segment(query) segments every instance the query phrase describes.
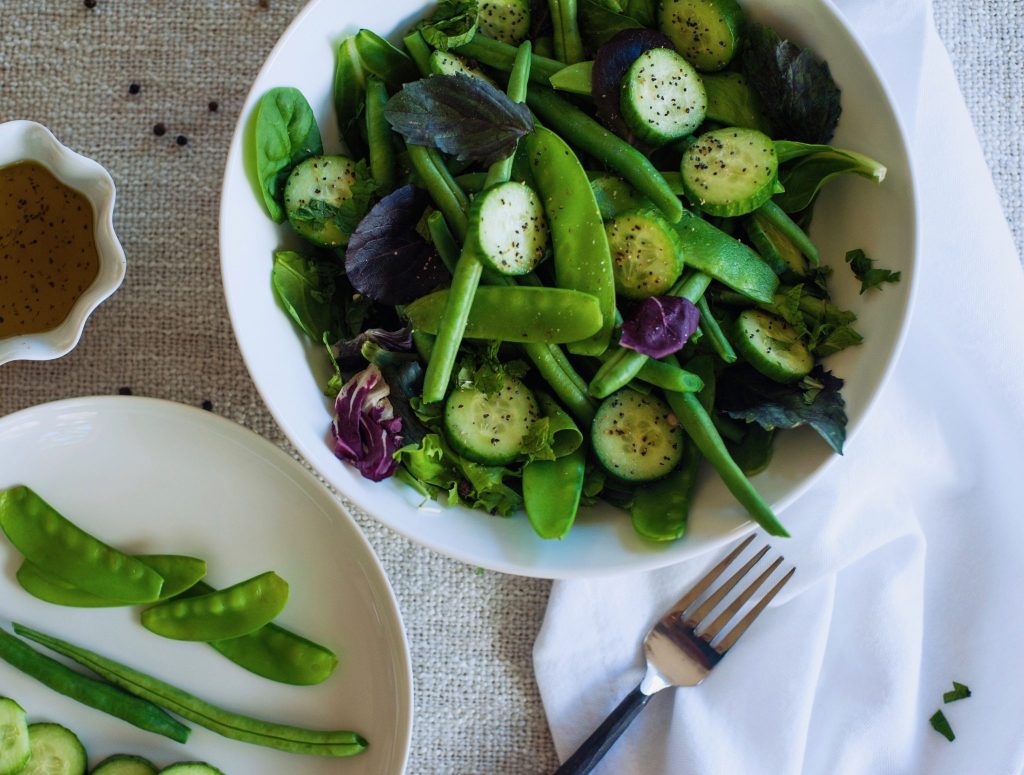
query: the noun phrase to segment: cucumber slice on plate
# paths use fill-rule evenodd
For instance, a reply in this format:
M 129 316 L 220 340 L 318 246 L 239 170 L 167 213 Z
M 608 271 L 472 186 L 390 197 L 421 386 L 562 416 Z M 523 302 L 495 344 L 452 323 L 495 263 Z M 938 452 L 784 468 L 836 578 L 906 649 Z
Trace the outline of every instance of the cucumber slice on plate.
M 707 107 L 707 97 L 702 80 L 693 66 L 677 52 L 666 48 L 654 48 L 640 55 L 629 68 L 622 82 L 620 104 L 622 115 L 628 126 L 640 140 L 656 145 L 661 145 L 691 135 L 704 120 Z
M 641 299 L 666 293 L 678 279 L 683 267 L 680 241 L 673 227 L 652 209 L 639 209 L 617 216 L 607 223 L 605 228 L 612 257 L 613 272 L 616 290 L 619 295 L 632 299 Z
M 447 400 L 444 411 L 443 423 L 446 438 L 455 452 L 470 460 L 487 465 L 504 465 L 510 463 L 523 452 L 524 443 L 534 423 L 540 416 L 539 406 L 531 391 L 519 380 L 506 376 L 500 390 L 490 396 L 474 386 L 464 386 L 455 390 Z
M 479 4 L 479 31 L 489 37 L 510 45 L 519 45 L 529 34 L 531 19 L 530 4 L 528 0 L 483 0 Z
M 627 387 L 607 397 L 596 412 L 592 425 L 592 446 L 598 460 L 609 473 L 622 480 L 633 482 L 653 481 L 665 476 L 675 468 L 682 457 L 684 442 L 683 432 L 667 403 L 655 395 L 644 395 Z
M 686 151 L 681 162 L 682 183 L 687 199 L 710 215 L 728 217 L 745 215 L 759 208 L 776 193 L 778 173 L 778 159 L 774 143 L 768 136 L 756 130 L 737 127 L 712 130 L 700 136 Z
M 150 761 L 138 756 L 122 754 L 117 754 L 106 759 L 91 771 L 90 775 L 157 775 L 158 770 Z
M 740 45 L 743 20 L 743 14 L 736 0 L 661 0 L 658 15 L 658 24 L 661 31 L 671 39 L 674 45 L 690 63 L 702 71 L 709 72 L 721 70 L 733 59 Z
M 748 309 L 742 312 L 736 319 L 734 342 L 736 349 L 754 369 L 770 379 L 784 383 L 795 382 L 808 374 L 814 366 L 814 358 L 799 338 L 798 332 L 783 319 L 759 310 Z
M 30 757 L 24 768 L 20 771 L 19 775 L 85 775 L 87 767 L 87 758 L 85 749 L 76 735 L 64 727 L 54 723 L 37 723 L 28 726 Z
M 288 176 L 284 192 L 285 209 L 290 225 L 302 236 L 317 245 L 324 247 L 342 246 L 347 244 L 350 234 L 338 220 L 342 206 L 351 200 L 353 193 L 352 187 L 356 182 L 356 163 L 350 159 L 340 156 L 313 156 L 301 162 Z
M 160 771 L 160 775 L 225 775 L 222 771 L 204 762 L 181 762 L 170 766 Z
M 14 775 L 22 771 L 30 757 L 30 742 L 25 710 L 12 699 L 0 697 L 0 775 Z
M 523 275 L 533 270 L 545 257 L 548 240 L 548 228 L 542 203 L 538 195 L 527 185 L 513 181 L 495 185 L 476 197 L 470 210 L 471 238 L 476 253 L 485 265 L 504 275 Z

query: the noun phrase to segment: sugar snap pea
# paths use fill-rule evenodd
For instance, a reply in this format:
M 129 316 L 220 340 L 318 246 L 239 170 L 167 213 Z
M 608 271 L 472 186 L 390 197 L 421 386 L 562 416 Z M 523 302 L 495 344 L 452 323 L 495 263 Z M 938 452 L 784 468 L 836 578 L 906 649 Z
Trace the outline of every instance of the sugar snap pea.
M 190 733 L 190 729 L 174 719 L 158 706 L 99 680 L 79 673 L 52 658 L 37 652 L 19 639 L 0 628 L 0 658 L 57 692 L 88 706 L 121 719 L 139 728 L 162 735 L 180 743 L 186 743 Z
M 298 754 L 339 757 L 355 755 L 367 749 L 367 741 L 359 734 L 349 731 L 323 731 L 306 729 L 262 720 L 234 713 L 215 706 L 164 682 L 83 648 L 15 623 L 15 632 L 69 658 L 131 694 L 161 706 L 176 714 L 225 737 L 244 742 Z
M 574 522 L 578 509 L 584 481 L 586 452 L 582 446 L 571 453 L 552 461 L 533 460 L 523 468 L 523 491 L 524 505 L 530 522 L 537 534 L 543 539 L 561 539 L 566 535 Z
M 203 595 L 165 602 L 146 609 L 141 616 L 143 626 L 157 634 L 170 639 L 207 642 L 238 637 L 248 634 L 270 623 L 283 609 L 288 600 L 288 583 L 274 572 L 267 572 L 223 590 L 213 591 Z
M 692 441 L 688 440 L 684 445 L 682 458 L 677 468 L 665 477 L 636 490 L 630 509 L 632 524 L 638 534 L 655 541 L 668 541 L 680 539 L 685 532 L 698 474 L 701 455 Z
M 333 100 L 339 129 L 343 140 L 353 158 L 364 158 L 367 150 L 364 135 L 365 125 L 362 120 L 363 116 L 366 75 L 357 49 L 355 36 L 348 36 L 338 45 L 333 85 Z
M 423 187 L 427 190 L 438 209 L 442 212 L 450 227 L 461 240 L 465 239 L 468 227 L 466 212 L 469 206 L 469 200 L 454 181 L 439 152 L 427 147 L 409 144 L 407 148 L 410 163 L 417 174 Z
M 554 51 L 557 58 L 563 61 L 568 65 L 574 64 L 584 59 L 584 51 L 577 16 L 577 7 L 576 0 L 548 0 L 553 30 Z
M 548 422 L 548 435 L 553 453 L 557 457 L 562 457 L 570 454 L 580 448 L 583 442 L 583 435 L 574 421 L 564 412 L 562 408 L 547 392 L 535 389 L 534 394 L 540 404 L 541 412 Z
M 411 58 L 379 35 L 367 29 L 360 29 L 355 36 L 355 47 L 365 70 L 393 86 L 399 86 L 417 78 L 417 69 Z
M 429 77 L 431 73 L 430 65 L 431 47 L 427 44 L 419 30 L 414 30 L 403 38 L 403 44 L 408 54 L 415 64 L 419 72 L 422 77 Z
M 158 573 L 139 560 L 114 549 L 79 528 L 61 515 L 37 494 L 26 486 L 17 486 L 0 492 L 0 527 L 23 556 L 48 573 L 94 595 L 130 603 L 146 603 L 156 601 L 160 596 L 164 581 Z

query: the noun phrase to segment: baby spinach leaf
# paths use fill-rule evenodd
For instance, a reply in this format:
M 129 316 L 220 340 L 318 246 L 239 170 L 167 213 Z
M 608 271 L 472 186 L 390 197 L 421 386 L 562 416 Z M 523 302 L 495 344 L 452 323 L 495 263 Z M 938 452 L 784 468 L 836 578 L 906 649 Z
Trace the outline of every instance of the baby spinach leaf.
M 408 143 L 434 147 L 459 158 L 489 164 L 509 156 L 515 151 L 518 140 L 533 130 L 534 123 L 528 107 L 510 100 L 503 92 L 484 80 L 459 74 L 435 76 L 408 83 L 390 99 L 385 108 L 385 117 L 395 131 L 402 135 Z
M 748 80 L 759 94 L 767 117 L 778 136 L 810 143 L 826 143 L 832 138 L 841 112 L 840 91 L 832 78 L 828 65 L 812 52 L 780 38 L 776 32 L 765 25 L 749 24 L 746 30 L 746 38 L 741 58 L 741 67 Z
M 285 179 L 292 168 L 306 158 L 322 153 L 322 141 L 313 111 L 300 91 L 290 87 L 273 88 L 262 96 L 256 106 L 253 151 L 257 178 L 267 212 L 276 223 L 284 221 L 284 211 L 281 203 Z
M 861 294 L 872 288 L 877 288 L 881 290 L 882 283 L 898 283 L 901 278 L 901 272 L 888 270 L 883 268 L 873 268 L 874 261 L 868 257 L 863 250 L 858 249 L 847 252 L 845 259 L 856 277 L 861 281 Z
M 758 424 L 754 423 L 747 426 L 747 431 L 739 442 L 724 441 L 731 455 L 745 475 L 753 476 L 765 470 L 770 463 L 773 454 L 774 430 L 767 430 Z
M 626 29 L 641 28 L 645 27 L 639 20 L 630 16 L 612 11 L 594 0 L 579 0 L 577 8 L 581 33 L 589 49 L 595 51 L 609 41 L 618 33 Z
M 824 145 L 827 150 L 806 155 L 781 173 L 780 180 L 786 191 L 775 196 L 774 201 L 784 210 L 789 213 L 799 212 L 810 206 L 825 183 L 839 175 L 853 173 L 877 182 L 884 180 L 887 170 L 884 166 L 864 155 L 839 149 L 830 149 Z
M 290 316 L 309 337 L 318 342 L 331 330 L 333 312 L 331 301 L 334 291 L 334 284 L 320 272 L 316 261 L 291 251 L 278 251 L 274 253 L 272 284 L 278 298 Z
M 405 304 L 435 289 L 446 282 L 449 276 L 434 247 L 417 233 L 416 226 L 427 204 L 427 195 L 409 184 L 398 189 L 379 201 L 362 220 L 351 236 L 346 250 L 345 261 L 346 274 L 354 289 L 368 298 L 389 305 Z
M 719 409 L 734 419 L 757 423 L 766 430 L 777 428 L 794 428 L 806 424 L 818 432 L 837 453 L 841 454 L 846 435 L 847 417 L 845 411 L 845 402 L 840 392 L 844 382 L 819 366 L 809 375 L 808 384 L 784 385 L 768 380 L 747 365 L 730 368 L 718 382 Z
M 476 0 L 441 0 L 432 18 L 422 23 L 419 28 L 426 42 L 435 48 L 444 51 L 470 42 L 476 34 L 478 24 L 479 8 Z

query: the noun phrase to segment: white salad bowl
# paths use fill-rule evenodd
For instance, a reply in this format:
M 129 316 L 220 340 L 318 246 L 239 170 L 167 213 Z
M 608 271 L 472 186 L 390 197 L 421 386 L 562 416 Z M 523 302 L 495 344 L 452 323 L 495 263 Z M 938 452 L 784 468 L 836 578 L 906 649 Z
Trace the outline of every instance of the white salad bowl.
M 393 0 L 387 3 L 355 4 L 337 0 L 313 0 L 284 33 L 253 85 L 239 121 L 229 155 L 222 194 L 220 228 L 222 272 L 229 311 L 243 357 L 269 409 L 296 448 L 337 492 L 387 525 L 415 541 L 467 563 L 509 573 L 550 578 L 574 578 L 643 570 L 671 564 L 730 540 L 754 525 L 711 470 L 702 473 L 685 538 L 673 543 L 653 543 L 636 536 L 626 513 L 605 503 L 582 510 L 568 537 L 558 542 L 538 539 L 522 513 L 510 518 L 428 502 L 398 480 L 373 483 L 333 456 L 328 430 L 333 407 L 321 390 L 330 372 L 323 349 L 302 336 L 275 300 L 270 281 L 273 249 L 295 243 L 287 228 L 271 223 L 246 172 L 243 138 L 255 101 L 272 86 L 295 86 L 305 94 L 318 118 L 327 150 L 339 147 L 331 96 L 335 42 L 362 27 L 388 35 L 401 32 L 426 10 L 424 0 Z M 828 0 L 748 0 L 742 3 L 748 14 L 826 59 L 842 92 L 842 115 L 833 144 L 868 154 L 889 167 L 882 186 L 850 175 L 829 184 L 817 205 L 811 233 L 826 263 L 836 268 L 831 286 L 836 303 L 857 313 L 864 344 L 830 357 L 826 366 L 844 380 L 850 444 L 895 361 L 904 336 L 914 284 L 918 249 L 918 215 L 907 140 L 887 89 L 865 50 Z M 838 457 L 811 429 L 800 429 L 779 434 L 772 464 L 752 482 L 785 520 L 785 511 Z M 879 265 L 902 272 L 902 282 L 865 295 L 844 261 L 845 252 L 862 247 Z
M 0 168 L 23 161 L 36 162 L 49 170 L 60 182 L 82 194 L 89 202 L 93 210 L 95 242 L 99 260 L 99 271 L 94 281 L 79 298 L 64 321 L 53 329 L 43 332 L 0 339 L 0 365 L 15 360 L 49 360 L 61 357 L 71 351 L 81 338 L 87 319 L 94 310 L 117 290 L 123 281 L 126 271 L 125 254 L 114 230 L 113 221 L 115 186 L 109 173 L 97 162 L 73 151 L 60 143 L 46 127 L 33 121 L 17 120 L 0 124 Z

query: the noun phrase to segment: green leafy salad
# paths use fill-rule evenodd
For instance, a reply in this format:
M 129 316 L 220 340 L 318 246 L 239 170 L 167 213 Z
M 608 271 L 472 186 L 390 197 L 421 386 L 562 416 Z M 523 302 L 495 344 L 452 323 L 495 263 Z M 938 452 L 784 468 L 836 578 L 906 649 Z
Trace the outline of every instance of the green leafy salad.
M 314 113 L 300 91 L 272 89 L 257 102 L 250 153 L 267 213 L 305 239 L 304 250 L 275 252 L 272 282 L 281 305 L 335 367 L 325 391 L 334 401 L 334 453 L 373 481 L 395 476 L 427 497 L 510 517 L 522 509 L 541 538 L 565 537 L 581 505 L 601 499 L 628 510 L 638 534 L 658 542 L 683 536 L 700 466 L 706 461 L 755 520 L 774 536 L 787 533 L 748 479 L 769 465 L 776 431 L 807 425 L 841 454 L 847 425 L 841 380 L 821 360 L 861 341 L 854 314 L 831 303 L 828 284 L 832 272 L 807 234 L 817 196 L 827 182 L 849 172 L 881 183 L 886 168 L 863 154 L 829 146 L 840 116 L 840 93 L 824 60 L 745 17 L 735 0 L 443 0 L 396 45 L 365 28 L 338 45 L 333 99 L 344 148 L 324 150 Z M 837 266 L 862 280 L 862 293 L 900 279 L 854 248 Z

